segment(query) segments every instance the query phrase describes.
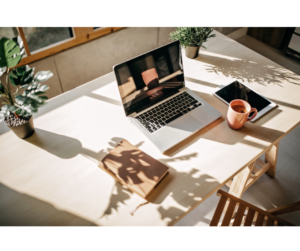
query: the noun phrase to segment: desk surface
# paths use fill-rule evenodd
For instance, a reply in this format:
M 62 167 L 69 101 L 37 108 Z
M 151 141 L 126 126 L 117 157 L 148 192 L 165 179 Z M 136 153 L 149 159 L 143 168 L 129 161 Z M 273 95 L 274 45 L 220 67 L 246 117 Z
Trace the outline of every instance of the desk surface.
M 2 123 L 0 127 L 0 194 L 1 225 L 9 224 L 60 225 L 172 225 L 224 185 L 227 181 L 268 149 L 274 143 L 300 123 L 300 77 L 238 43 L 215 31 L 217 36 L 208 41 L 208 50 L 201 49 L 199 57 L 195 59 L 189 59 L 183 56 L 186 84 L 192 90 L 222 113 L 223 117 L 170 151 L 167 156 L 160 153 L 153 144 L 126 119 L 121 103 L 116 82 L 112 73 L 104 76 L 50 100 L 34 117 L 36 133 L 27 140 L 20 140 Z M 149 197 L 150 203 L 142 206 L 133 215 L 129 214 L 145 200 L 123 187 L 98 167 L 98 163 L 121 139 L 126 139 L 147 153 L 170 167 L 170 173 Z M 278 104 L 278 108 L 270 112 L 254 123 L 247 123 L 239 132 L 229 129 L 226 122 L 227 106 L 211 94 L 214 87 L 231 83 L 233 79 L 237 79 Z

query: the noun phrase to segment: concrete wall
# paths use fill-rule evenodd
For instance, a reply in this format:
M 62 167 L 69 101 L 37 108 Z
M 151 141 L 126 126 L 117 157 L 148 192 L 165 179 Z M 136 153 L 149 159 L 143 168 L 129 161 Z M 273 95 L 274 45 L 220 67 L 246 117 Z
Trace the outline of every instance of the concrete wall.
M 31 68 L 36 67 L 36 72 L 40 70 L 49 70 L 53 72 L 54 76 L 45 83 L 51 88 L 47 92 L 47 96 L 51 98 L 70 90 L 112 71 L 112 66 L 170 42 L 169 37 L 170 32 L 176 28 L 154 27 L 152 28 L 126 28 L 91 41 L 66 50 L 43 59 L 29 64 Z M 223 33 L 236 28 L 215 28 Z
M 221 33 L 225 35 L 227 35 L 241 28 L 242 27 L 214 27 L 214 29 Z
M 35 67 L 35 71 L 44 70 L 49 70 L 53 72 L 54 76 L 45 83 L 51 88 L 47 92 L 48 97 L 51 98 L 62 93 L 70 90 L 112 71 L 113 65 L 120 63 L 126 60 L 170 42 L 168 34 L 176 28 L 126 28 L 91 41 L 66 50 L 43 59 L 29 64 L 30 68 Z

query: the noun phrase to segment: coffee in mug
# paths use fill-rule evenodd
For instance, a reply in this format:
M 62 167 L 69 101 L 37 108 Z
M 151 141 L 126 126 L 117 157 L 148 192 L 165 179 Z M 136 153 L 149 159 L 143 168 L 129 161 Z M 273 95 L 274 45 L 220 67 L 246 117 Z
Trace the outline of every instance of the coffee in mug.
M 251 108 L 250 104 L 243 100 L 237 99 L 230 102 L 228 110 L 227 115 L 227 122 L 229 127 L 236 130 L 241 128 L 246 122 L 251 120 L 256 116 L 258 112 L 256 108 Z M 255 112 L 254 113 L 250 118 L 249 116 L 251 112 Z
M 237 112 L 240 113 L 248 113 L 247 108 L 246 110 L 245 106 L 239 105 L 234 105 L 236 106 L 232 106 L 232 109 Z

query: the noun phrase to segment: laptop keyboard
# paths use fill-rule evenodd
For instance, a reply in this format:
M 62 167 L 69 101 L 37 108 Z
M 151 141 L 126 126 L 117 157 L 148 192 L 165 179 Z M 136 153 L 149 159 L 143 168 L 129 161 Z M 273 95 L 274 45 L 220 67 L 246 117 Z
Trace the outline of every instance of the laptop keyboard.
M 186 92 L 185 92 L 165 102 L 160 105 L 155 107 L 140 115 L 136 119 L 151 133 L 157 130 L 183 115 L 202 105 L 202 104 Z

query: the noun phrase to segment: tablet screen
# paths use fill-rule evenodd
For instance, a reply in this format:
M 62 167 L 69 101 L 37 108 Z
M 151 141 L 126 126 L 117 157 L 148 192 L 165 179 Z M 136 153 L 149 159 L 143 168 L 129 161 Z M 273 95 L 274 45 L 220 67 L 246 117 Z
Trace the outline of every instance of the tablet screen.
M 241 83 L 237 81 L 235 81 L 216 92 L 216 94 L 224 100 L 229 103 L 233 100 L 236 99 L 241 99 L 247 101 L 251 106 L 252 107 L 256 108 L 259 112 L 272 103 L 270 102 L 250 89 L 245 86 Z

